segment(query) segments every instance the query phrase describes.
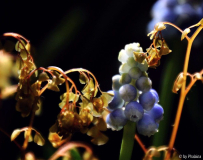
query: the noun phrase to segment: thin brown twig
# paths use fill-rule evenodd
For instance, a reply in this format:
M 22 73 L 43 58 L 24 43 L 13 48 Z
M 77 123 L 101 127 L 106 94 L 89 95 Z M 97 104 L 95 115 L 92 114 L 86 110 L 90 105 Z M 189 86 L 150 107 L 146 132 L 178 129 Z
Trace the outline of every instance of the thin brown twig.
M 27 132 L 23 145 L 23 150 L 27 150 L 26 149 L 28 145 L 28 143 L 29 137 L 31 133 L 32 127 L 34 120 L 35 115 L 35 111 L 32 111 L 30 122 Z
M 165 158 L 165 160 L 168 160 L 170 158 L 171 154 L 171 152 L 173 148 L 175 141 L 179 124 L 183 107 L 183 106 L 185 99 L 187 93 L 185 87 L 186 89 L 186 77 L 188 68 L 189 60 L 192 44 L 195 38 L 201 30 L 202 30 L 203 26 L 200 25 L 191 37 L 192 38 L 188 38 L 186 37 L 188 41 L 188 44 L 185 59 L 183 70 L 183 79 L 185 79 L 181 88 L 181 92 L 179 102 L 177 111 L 175 121 L 173 130 L 171 136 L 170 141 L 168 146 L 169 152 L 167 152 L 167 154 Z
M 0 127 L 0 131 L 6 135 L 6 136 L 10 138 L 11 136 L 5 131 L 1 128 Z M 15 139 L 14 141 L 13 139 L 13 141 L 20 150 L 22 150 L 22 148 Z
M 91 155 L 92 153 L 91 147 L 90 149 L 87 145 L 77 142 L 67 142 L 67 143 L 58 149 L 49 159 L 50 160 L 55 160 L 60 157 L 62 156 L 60 155 L 64 155 L 67 151 L 76 147 L 81 147 L 86 149 L 86 151 L 88 151 Z
M 135 134 L 135 138 L 138 143 L 146 155 L 147 152 L 147 148 L 146 150 L 145 146 L 140 139 L 137 134 Z

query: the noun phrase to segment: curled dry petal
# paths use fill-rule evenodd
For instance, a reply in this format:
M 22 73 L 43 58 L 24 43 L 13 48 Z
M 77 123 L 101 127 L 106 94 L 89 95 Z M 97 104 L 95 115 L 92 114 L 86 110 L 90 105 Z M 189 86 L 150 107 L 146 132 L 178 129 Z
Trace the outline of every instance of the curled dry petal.
M 198 73 L 195 73 L 194 75 L 194 79 L 195 78 L 198 80 L 202 80 L 203 82 L 203 79 L 202 74 Z
M 32 92 L 35 96 L 39 96 L 40 92 L 41 85 L 41 81 L 39 81 L 37 80 L 36 82 L 31 85 L 31 88 Z
M 86 74 L 82 72 L 81 72 L 79 76 L 79 80 L 81 84 L 85 84 L 88 83 L 88 78 Z
M 97 137 L 97 135 L 98 135 L 100 131 L 99 130 L 96 126 L 93 126 L 92 129 L 91 127 L 87 133 L 88 136 Z
M 102 133 L 100 131 L 97 127 L 98 126 L 94 126 L 87 132 L 87 136 L 88 135 L 94 138 L 90 141 L 94 144 L 99 145 L 105 145 L 103 144 L 107 143 L 108 139 L 108 137 Z
M 173 51 L 171 50 L 170 50 L 168 46 L 164 40 L 162 43 L 162 45 L 159 52 L 159 56 L 166 55 L 170 53 L 171 52 Z
M 39 74 L 38 80 L 43 82 L 44 81 L 50 80 L 49 79 L 49 77 L 46 72 L 43 72 Z
M 115 95 L 110 93 L 104 92 L 102 92 L 101 99 L 103 100 L 103 104 L 105 104 L 102 106 L 107 107 L 109 103 L 113 100 L 114 96 Z
M 20 55 L 23 60 L 27 60 L 27 51 L 25 49 L 21 49 L 20 54 Z
M 61 108 L 65 107 L 63 106 L 66 105 L 67 99 L 67 93 L 65 93 L 60 96 L 61 102 L 59 104 L 60 109 Z M 73 102 L 77 102 L 79 98 L 79 95 L 77 94 L 72 93 L 74 92 L 69 92 L 69 102 L 72 101 Z
M 153 57 L 157 57 L 158 55 L 157 51 L 158 53 L 159 51 L 160 50 L 153 48 L 148 48 L 146 49 L 147 51 L 149 56 L 147 57 L 148 61 L 151 61 L 155 58 Z M 158 58 L 159 58 L 160 57 L 158 57 Z
M 39 99 L 37 103 L 35 103 L 33 107 L 33 112 L 35 109 L 35 115 L 39 116 L 42 112 L 42 101 Z
M 98 117 L 100 117 L 103 111 L 104 103 L 101 97 L 97 98 L 93 98 L 92 102 L 93 106 L 93 111 L 92 112 L 93 116 Z
M 28 141 L 28 142 L 32 142 L 33 140 L 33 138 L 31 134 L 30 135 Z M 28 131 L 29 130 L 25 130 L 24 133 L 24 137 L 25 139 Z
M 151 67 L 155 68 L 159 66 L 160 64 L 160 62 L 161 56 L 159 56 L 159 52 L 161 52 L 157 49 L 153 48 L 149 48 L 147 49 L 148 55 L 147 60 L 149 68 L 150 67 Z
M 139 63 L 138 62 L 137 67 L 139 67 L 140 70 L 143 71 L 144 75 L 148 69 L 148 64 L 146 60 L 144 60 L 143 63 Z
M 49 80 L 48 85 L 48 87 L 47 88 L 53 91 L 59 92 L 60 90 L 56 84 L 51 80 Z
M 107 129 L 107 125 L 103 117 L 94 117 L 94 118 L 93 122 L 96 127 L 101 131 L 106 131 Z
M 101 117 L 102 115 L 103 110 L 104 112 L 104 107 L 105 109 L 112 100 L 114 95 L 106 92 L 102 92 L 102 95 L 98 98 L 93 98 L 92 102 L 93 106 L 93 113 L 92 111 L 93 116 L 97 117 Z
M 63 143 L 67 141 L 67 139 L 62 140 L 62 136 L 60 136 L 56 133 L 49 133 L 49 137 L 48 138 L 51 143 L 52 143 L 53 147 L 57 148 L 58 147 L 62 145 Z
M 146 57 L 146 54 L 142 52 L 134 52 L 134 56 L 133 54 L 135 61 L 136 61 L 140 63 L 142 63 Z
M 85 108 L 85 109 L 89 109 L 91 112 L 93 109 L 93 105 L 90 101 L 89 103 L 89 99 L 88 101 L 85 97 L 80 97 L 82 101 L 83 102 L 79 103 L 81 107 L 81 110 Z
M 158 150 L 156 150 L 158 149 L 154 147 L 150 147 L 147 151 L 144 158 L 142 159 L 145 160 L 153 160 L 153 157 L 160 157 L 160 154 Z
M 30 43 L 27 43 L 25 47 L 28 52 L 32 51 L 31 50 L 31 46 Z
M 147 36 L 150 36 L 150 40 L 152 40 L 155 34 L 157 33 L 155 30 L 152 31 L 150 33 L 147 34 Z M 151 36 L 150 35 L 151 35 Z
M 154 36 L 158 31 L 161 31 L 164 30 L 166 28 L 163 22 L 160 22 L 155 25 L 154 30 L 150 32 L 147 36 L 150 36 L 150 39 L 153 39 Z M 150 35 L 151 35 L 151 36 Z
M 24 117 L 25 117 L 29 116 L 32 106 L 33 99 L 30 98 L 32 97 L 27 97 L 29 98 L 18 99 L 17 103 L 16 104 L 16 108 L 15 106 L 16 110 L 16 111 L 21 112 L 21 116 Z
M 21 129 L 16 129 L 12 132 L 11 137 L 11 141 L 14 141 L 17 137 L 17 135 L 18 137 L 21 132 Z
M 170 160 L 181 160 L 180 155 L 179 157 L 180 154 L 174 147 L 172 151 L 171 150 L 171 155 Z M 167 146 L 159 146 L 161 147 L 157 147 L 157 151 L 159 152 L 163 151 L 164 152 L 164 156 L 165 158 L 168 152 L 169 151 Z
M 183 77 L 184 77 L 183 74 L 184 73 L 180 73 L 176 79 L 174 83 L 172 91 L 175 93 L 177 93 L 177 91 L 181 88 L 184 81 L 185 81 Z
M 161 38 L 157 37 L 156 36 L 153 40 L 153 44 L 154 43 L 156 48 L 161 47 L 163 42 Z
M 69 101 L 73 101 L 77 102 L 79 98 L 79 95 L 77 94 L 72 93 L 74 92 L 69 92 Z
M 186 28 L 183 32 L 181 36 L 181 41 L 186 37 L 189 32 L 190 34 L 190 29 L 188 28 Z
M 94 137 L 91 141 L 92 143 L 98 145 L 102 145 L 106 144 L 109 138 L 107 136 L 100 132 L 98 137 Z
M 167 146 L 163 146 L 157 147 L 158 148 L 152 146 L 152 147 L 149 148 L 146 153 L 144 158 L 142 159 L 145 160 L 153 160 L 153 157 L 160 157 L 161 153 L 160 155 L 160 152 L 164 152 L 163 156 L 166 157 L 168 151 L 168 147 Z M 179 155 L 180 155 L 177 150 L 173 148 L 171 155 L 170 160 L 180 160 Z
M 164 30 L 166 27 L 163 22 L 160 22 L 155 25 L 155 29 L 157 32 L 160 31 Z
M 79 116 L 82 122 L 83 122 L 83 126 L 89 126 L 93 119 L 93 115 L 90 113 L 91 109 L 89 108 L 82 108 L 79 113 Z
M 65 81 L 65 79 L 60 77 L 60 74 L 58 72 L 54 71 L 52 73 L 54 74 L 53 79 L 52 78 L 53 82 L 57 85 L 60 85 L 64 83 Z
M 34 137 L 34 142 L 41 146 L 43 146 L 45 144 L 45 140 L 44 139 L 41 135 L 42 134 L 36 133 Z
M 18 52 L 22 51 L 20 50 L 22 49 L 26 49 L 24 48 L 25 46 L 25 42 L 22 40 L 19 41 L 18 40 L 15 46 L 15 50 Z
M 89 82 L 85 85 L 82 91 L 83 95 L 88 99 L 90 99 L 90 98 L 93 94 L 93 92 L 95 97 L 95 92 L 97 93 L 97 89 L 96 91 L 93 89 L 95 89 L 93 80 L 94 79 L 90 78 Z

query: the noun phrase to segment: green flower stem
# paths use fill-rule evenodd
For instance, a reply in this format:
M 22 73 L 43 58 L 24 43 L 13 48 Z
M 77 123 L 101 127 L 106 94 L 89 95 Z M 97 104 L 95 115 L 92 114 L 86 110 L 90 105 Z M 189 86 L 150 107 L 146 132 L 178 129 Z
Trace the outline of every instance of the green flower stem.
M 136 123 L 134 122 L 128 121 L 126 125 L 124 127 L 123 131 L 123 135 L 121 147 L 119 160 L 130 160 L 131 158 L 134 142 L 134 138 L 136 129 Z

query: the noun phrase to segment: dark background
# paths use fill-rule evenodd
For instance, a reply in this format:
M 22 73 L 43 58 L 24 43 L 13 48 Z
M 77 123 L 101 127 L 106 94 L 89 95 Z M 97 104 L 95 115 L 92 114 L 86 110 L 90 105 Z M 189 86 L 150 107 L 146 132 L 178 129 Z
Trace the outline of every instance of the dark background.
M 16 1 L 12 3 L 8 2 L 1 2 L 0 19 L 0 34 L 7 32 L 15 32 L 20 34 L 29 39 L 34 49 L 33 56 L 38 67 L 58 66 L 64 70 L 81 67 L 90 70 L 96 77 L 103 92 L 110 90 L 112 84 L 111 79 L 113 75 L 118 74 L 118 70 L 120 63 L 117 58 L 119 52 L 126 44 L 134 42 L 139 42 L 144 50 L 152 43 L 147 36 L 146 27 L 151 18 L 150 13 L 151 8 L 155 0 L 145 1 L 134 1 L 130 0 L 122 1 L 112 0 L 110 1 L 69 1 L 62 3 L 55 1 L 55 3 L 49 2 L 45 3 L 27 2 Z M 169 101 L 170 97 L 174 97 L 170 105 L 170 113 L 165 112 L 165 118 L 160 124 L 160 132 L 156 138 L 161 140 L 154 142 L 153 137 L 140 136 L 148 148 L 153 142 L 156 146 L 168 144 L 177 106 L 178 95 L 171 94 L 171 90 L 174 79 L 181 70 L 183 65 L 183 58 L 185 51 L 186 43 L 179 43 L 179 39 L 168 43 L 178 50 L 171 48 L 174 52 L 169 55 L 163 57 L 160 68 L 148 70 L 149 76 L 152 80 L 153 86 L 160 94 L 160 104 L 163 105 L 165 100 Z M 186 107 L 184 108 L 180 126 L 175 146 L 180 153 L 189 154 L 201 154 L 203 150 L 198 146 L 202 144 L 202 121 L 201 96 L 202 84 L 198 82 L 196 89 L 187 98 Z M 43 106 L 42 115 L 35 118 L 33 127 L 40 131 L 46 139 L 46 146 L 40 147 L 33 143 L 29 144 L 28 151 L 33 151 L 37 158 L 41 158 L 48 159 L 54 151 L 48 139 L 48 130 L 55 121 L 60 110 L 58 106 L 60 94 L 66 89 L 62 85 L 60 93 L 51 91 L 47 91 L 42 95 L 43 99 Z M 93 148 L 94 154 L 101 159 L 118 159 L 122 137 L 122 131 L 118 132 L 109 130 L 105 133 L 109 138 L 109 142 L 103 146 L 96 146 L 90 143 L 91 138 L 86 135 L 79 133 L 73 136 L 72 140 L 77 141 L 83 141 Z M 10 134 L 14 129 L 28 126 L 30 117 L 22 118 L 19 113 L 15 111 L 15 100 L 9 99 L 3 101 L 1 111 L 1 120 L 0 127 Z M 4 134 L 0 133 L 0 159 L 15 159 L 20 154 L 16 146 Z M 201 53 L 199 49 L 195 47 L 195 53 L 190 64 L 195 67 L 190 67 L 191 73 L 201 70 Z M 132 159 L 141 159 L 144 154 L 136 142 L 135 143 Z M 77 75 L 73 73 L 73 80 L 79 84 Z M 22 135 L 17 140 L 20 144 L 24 141 Z M 161 126 L 165 126 L 168 130 L 161 130 Z M 179 68 L 173 66 L 174 63 L 178 64 Z M 163 87 L 168 89 L 163 91 Z M 195 107 L 199 108 L 196 111 Z

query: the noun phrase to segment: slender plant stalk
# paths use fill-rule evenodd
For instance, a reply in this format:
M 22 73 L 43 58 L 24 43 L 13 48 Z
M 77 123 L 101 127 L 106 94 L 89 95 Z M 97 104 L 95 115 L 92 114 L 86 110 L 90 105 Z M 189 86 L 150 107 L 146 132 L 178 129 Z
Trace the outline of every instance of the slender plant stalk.
M 32 127 L 34 120 L 35 115 L 35 111 L 32 111 L 30 122 L 26 136 L 22 147 L 24 151 L 25 149 L 26 151 L 26 149 L 28 145 L 29 136 L 31 135 Z
M 186 89 L 186 77 L 188 68 L 189 60 L 192 44 L 195 38 L 202 29 L 202 26 L 200 25 L 192 36 L 191 38 L 187 39 L 188 40 L 188 44 L 186 53 L 184 65 L 183 72 L 183 76 L 184 80 L 183 84 L 181 88 L 181 92 L 180 96 L 179 103 L 176 116 L 173 130 L 171 136 L 168 148 L 169 152 L 167 154 L 165 159 L 168 160 L 170 157 L 170 155 L 174 145 L 176 137 L 179 124 L 183 107 L 183 106 L 185 99 L 187 93 L 185 87 Z
M 198 79 L 197 79 L 193 77 L 191 79 L 190 85 L 189 83 L 185 91 L 186 93 L 187 94 L 190 90 L 191 88 Z M 203 74 L 203 69 L 198 73 L 201 75 Z
M 88 70 L 81 68 L 73 68 L 75 69 L 70 69 L 70 70 L 63 72 L 66 74 L 77 71 L 78 72 L 87 72 L 88 74 L 92 74 L 91 75 L 94 79 L 96 84 L 95 87 L 95 91 L 96 89 L 99 85 L 97 80 L 93 73 L 92 73 Z
M 58 149 L 49 159 L 50 160 L 55 160 L 64 155 L 68 155 L 65 153 L 70 150 L 77 147 L 81 147 L 85 149 L 87 149 L 85 150 L 91 154 L 92 154 L 92 152 L 91 148 L 84 144 L 77 142 L 67 142 L 67 143 Z
M 0 131 L 6 135 L 6 136 L 10 138 L 11 137 L 7 132 L 0 128 Z M 22 148 L 15 139 L 14 141 L 13 139 L 13 141 L 20 150 L 22 150 Z
M 142 149 L 145 154 L 147 153 L 147 148 L 146 150 L 145 146 L 140 139 L 137 134 L 135 134 L 135 138 L 138 143 Z
M 131 157 L 134 143 L 134 139 L 136 128 L 136 123 L 134 122 L 128 121 L 126 125 L 124 127 L 123 131 L 123 135 L 121 147 L 119 160 L 131 160 Z

